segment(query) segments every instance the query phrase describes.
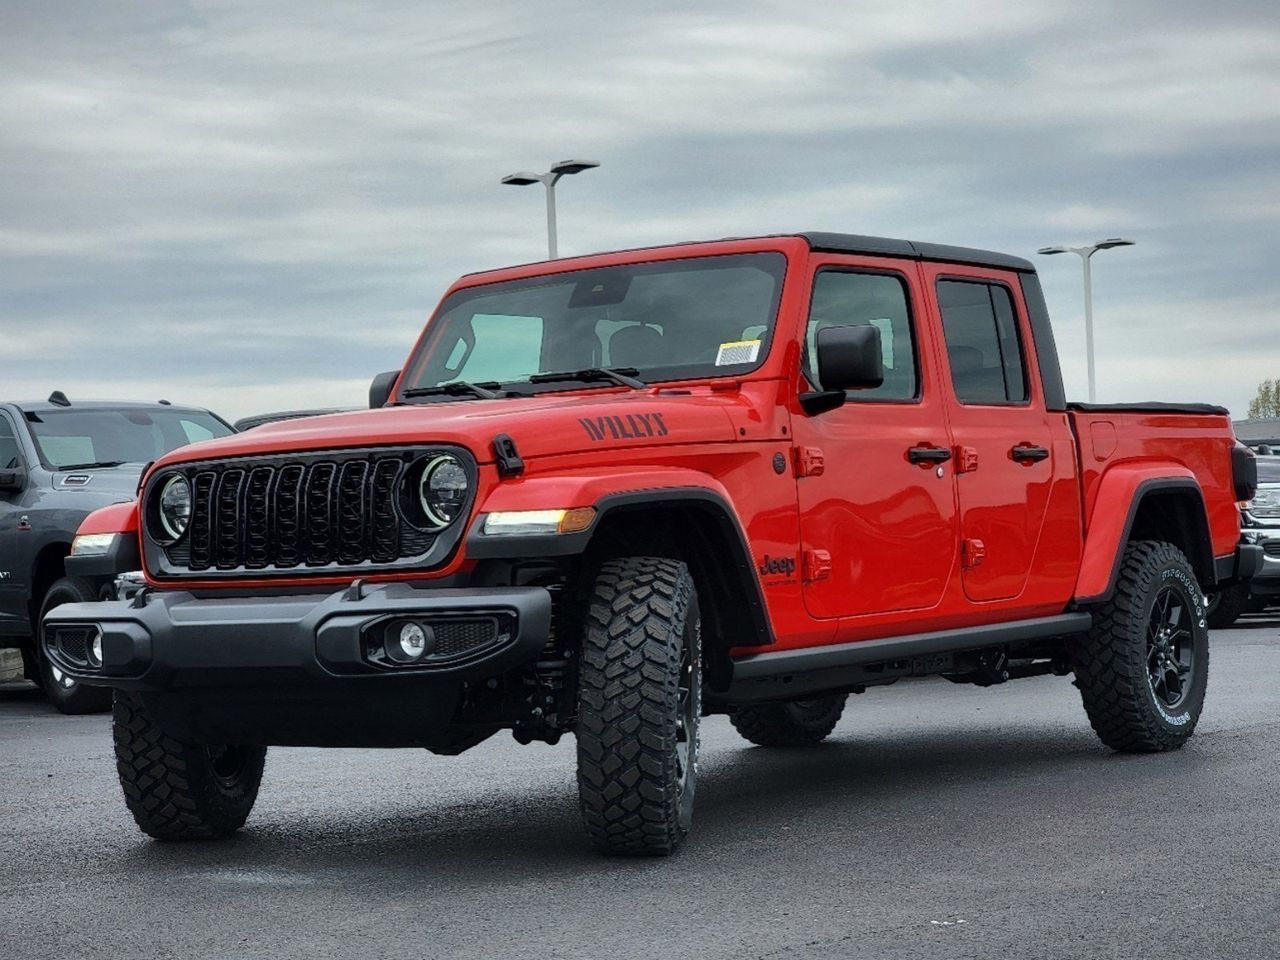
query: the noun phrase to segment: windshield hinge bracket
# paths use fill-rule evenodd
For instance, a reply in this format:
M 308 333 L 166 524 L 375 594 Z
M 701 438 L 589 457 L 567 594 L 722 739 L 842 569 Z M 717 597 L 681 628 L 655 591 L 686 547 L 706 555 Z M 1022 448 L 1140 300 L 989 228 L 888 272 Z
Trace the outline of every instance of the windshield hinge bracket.
M 512 437 L 506 434 L 500 434 L 493 439 L 493 448 L 497 467 L 500 476 L 505 477 L 517 476 L 523 473 L 525 466 Z

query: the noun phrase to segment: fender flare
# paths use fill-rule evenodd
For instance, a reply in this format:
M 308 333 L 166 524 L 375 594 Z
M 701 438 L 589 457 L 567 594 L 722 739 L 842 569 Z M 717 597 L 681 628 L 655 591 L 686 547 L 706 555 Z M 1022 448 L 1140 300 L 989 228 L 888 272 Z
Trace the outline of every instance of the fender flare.
M 1162 464 L 1134 468 L 1116 467 L 1104 474 L 1089 518 L 1074 599 L 1077 604 L 1097 603 L 1109 599 L 1114 591 L 1123 557 L 1123 551 L 1143 502 L 1150 496 L 1173 492 L 1194 498 L 1199 507 L 1199 535 L 1207 545 L 1211 543 L 1203 492 L 1193 473 L 1180 465 Z M 1212 550 L 1210 545 L 1209 572 L 1214 577 Z M 1194 567 L 1199 567 L 1196 557 L 1187 557 Z M 1102 504 L 1124 504 L 1124 508 L 1107 506 Z
M 70 555 L 63 561 L 67 575 L 95 579 L 113 579 L 120 574 L 142 570 L 138 532 L 138 502 L 134 500 L 113 504 L 97 509 L 86 516 L 74 534 L 116 534 L 115 538 L 106 554 L 83 556 Z
M 755 567 L 748 539 L 727 492 L 719 482 L 707 475 L 688 469 L 656 469 L 596 476 L 554 477 L 524 481 L 498 488 L 487 498 L 470 525 L 465 540 L 465 555 L 468 560 L 507 560 L 565 558 L 585 555 L 598 531 L 612 518 L 627 512 L 649 509 L 690 509 L 698 511 L 735 547 L 730 555 L 717 556 L 717 571 L 729 576 L 735 596 L 742 602 L 755 639 L 751 645 L 770 645 L 775 640 L 762 589 Z M 593 506 L 597 512 L 590 526 L 581 532 L 566 534 L 542 534 L 492 537 L 481 534 L 485 514 L 499 509 L 524 510 L 571 508 Z

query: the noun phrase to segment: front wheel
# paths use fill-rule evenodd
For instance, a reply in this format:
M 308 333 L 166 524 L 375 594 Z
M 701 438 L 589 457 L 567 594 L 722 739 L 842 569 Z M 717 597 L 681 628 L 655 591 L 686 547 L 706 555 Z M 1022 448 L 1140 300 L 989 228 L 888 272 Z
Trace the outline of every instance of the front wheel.
M 696 589 L 686 564 L 665 558 L 638 557 L 606 561 L 595 581 L 587 612 L 579 674 L 577 749 L 580 808 L 588 834 L 598 849 L 609 854 L 659 856 L 674 853 L 689 831 L 696 787 L 701 699 L 700 619 Z
M 38 682 L 55 708 L 65 714 L 85 714 L 105 712 L 111 707 L 112 697 L 110 688 L 86 686 L 66 674 L 48 659 L 38 643 L 33 655 L 40 678 Z M 89 580 L 77 577 L 67 577 L 56 581 L 45 594 L 35 635 L 43 636 L 43 619 L 52 609 L 63 604 L 96 601 L 98 597 L 93 585 Z
M 113 731 L 118 774 L 127 806 L 143 833 L 160 840 L 207 840 L 228 837 L 244 824 L 256 800 L 264 768 L 266 748 L 261 746 L 207 744 L 171 736 L 157 723 L 140 699 L 117 692 L 113 715 Z
M 1085 709 L 1098 736 L 1108 747 L 1125 752 L 1154 752 L 1180 748 L 1193 733 L 1203 706 L 1209 666 L 1209 641 L 1204 600 L 1191 567 L 1182 552 L 1167 542 L 1137 541 L 1126 546 L 1113 597 L 1096 611 L 1091 631 L 1070 643 L 1070 656 Z

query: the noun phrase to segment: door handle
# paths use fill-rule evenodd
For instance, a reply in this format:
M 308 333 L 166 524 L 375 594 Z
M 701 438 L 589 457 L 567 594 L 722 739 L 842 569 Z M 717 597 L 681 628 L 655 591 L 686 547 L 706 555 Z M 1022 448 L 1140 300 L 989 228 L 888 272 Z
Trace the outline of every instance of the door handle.
M 1026 444 L 1014 446 L 1010 451 L 1010 455 L 1013 460 L 1026 464 L 1030 464 L 1047 459 L 1051 453 L 1046 447 Z
M 952 451 L 948 448 L 928 446 L 918 446 L 907 449 L 907 459 L 914 464 L 940 464 L 951 459 Z

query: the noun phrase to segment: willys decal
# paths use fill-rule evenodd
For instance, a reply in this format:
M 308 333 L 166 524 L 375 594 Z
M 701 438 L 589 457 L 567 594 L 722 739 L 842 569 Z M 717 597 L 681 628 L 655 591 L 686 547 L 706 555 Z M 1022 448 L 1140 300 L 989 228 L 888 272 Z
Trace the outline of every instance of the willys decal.
M 579 418 L 580 423 L 591 440 L 597 442 L 610 438 L 616 440 L 667 436 L 669 431 L 662 414 L 656 413 L 603 416 L 591 418 Z

